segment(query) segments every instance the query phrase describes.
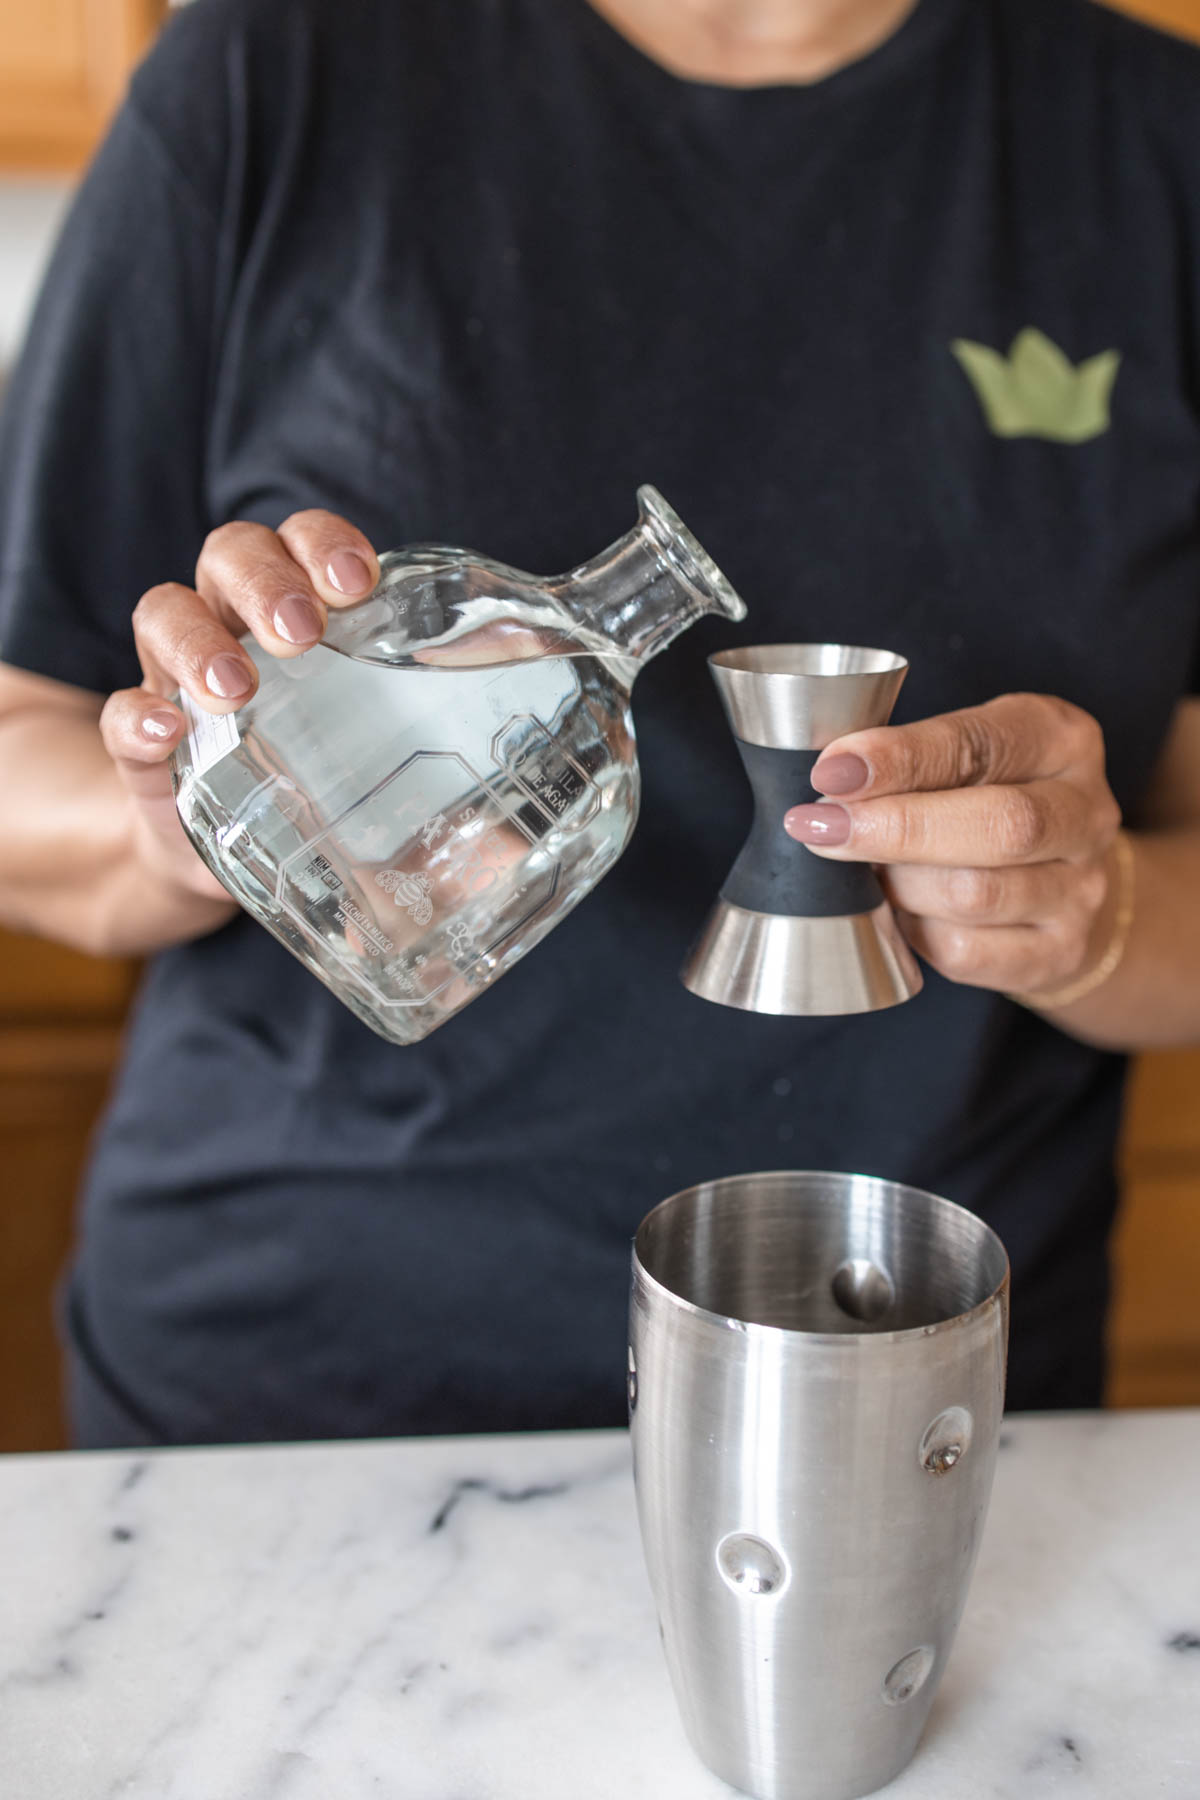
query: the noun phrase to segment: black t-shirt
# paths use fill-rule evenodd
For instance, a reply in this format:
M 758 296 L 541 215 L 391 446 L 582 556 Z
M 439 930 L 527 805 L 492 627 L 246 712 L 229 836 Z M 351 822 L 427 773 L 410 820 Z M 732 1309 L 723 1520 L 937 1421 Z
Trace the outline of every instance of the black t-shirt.
M 95 1149 L 68 1311 L 92 1377 L 148 1432 L 175 1441 L 619 1422 L 630 1233 L 659 1197 L 701 1179 L 768 1167 L 853 1168 L 925 1185 L 982 1213 L 1014 1259 L 1013 1405 L 1097 1401 L 1122 1059 L 1084 1047 L 1002 997 L 930 977 L 917 1000 L 881 1015 L 809 1021 L 744 1015 L 691 997 L 676 971 L 746 831 L 748 795 L 704 662 L 727 642 L 830 639 L 888 646 L 913 664 L 897 717 L 916 718 L 1023 688 L 1067 696 L 1103 722 L 1113 786 L 1133 825 L 1176 702 L 1194 686 L 1200 601 L 1200 55 L 1080 0 L 925 0 L 881 49 L 818 85 L 739 91 L 680 81 L 643 56 L 580 0 L 200 0 L 166 30 L 91 171 L 66 229 L 8 402 L 0 467 L 3 654 L 12 663 L 99 691 L 137 681 L 129 612 L 143 588 L 190 575 L 205 530 L 234 516 L 273 524 L 311 504 L 346 513 L 382 548 L 418 539 L 462 543 L 540 573 L 570 567 L 628 527 L 638 482 L 657 483 L 749 601 L 746 624 L 703 623 L 647 668 L 634 694 L 645 797 L 632 847 L 603 884 L 520 966 L 421 1046 L 384 1045 L 248 918 L 156 958 L 145 982 L 117 1092 Z M 964 361 L 963 340 L 1001 352 L 1032 330 L 1036 369 L 1002 371 L 1000 400 Z

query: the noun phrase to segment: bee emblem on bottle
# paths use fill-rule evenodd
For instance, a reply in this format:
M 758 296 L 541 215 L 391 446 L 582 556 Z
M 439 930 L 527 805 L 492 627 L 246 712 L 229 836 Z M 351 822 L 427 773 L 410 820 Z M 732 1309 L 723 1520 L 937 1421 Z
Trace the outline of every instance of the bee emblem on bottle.
M 386 892 L 391 894 L 396 905 L 407 910 L 416 926 L 427 925 L 433 917 L 432 882 L 428 876 L 395 870 L 385 870 L 375 876 L 376 883 Z

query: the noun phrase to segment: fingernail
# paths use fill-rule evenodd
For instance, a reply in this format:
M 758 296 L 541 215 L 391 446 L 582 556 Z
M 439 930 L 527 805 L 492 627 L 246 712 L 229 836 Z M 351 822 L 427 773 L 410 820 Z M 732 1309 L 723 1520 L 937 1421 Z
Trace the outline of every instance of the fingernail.
M 358 596 L 366 593 L 373 584 L 370 570 L 361 556 L 353 551 L 345 550 L 334 553 L 326 567 L 326 576 L 331 585 L 340 593 L 347 596 Z
M 813 787 L 823 794 L 840 795 L 853 793 L 868 783 L 870 776 L 870 770 L 864 759 L 854 754 L 840 753 L 826 759 L 822 759 L 815 765 L 810 778 Z
M 253 678 L 246 663 L 240 658 L 232 654 L 223 654 L 215 657 L 208 667 L 205 677 L 206 685 L 213 694 L 222 699 L 238 699 L 249 693 L 253 685 Z
M 174 735 L 179 723 L 178 716 L 164 709 L 153 711 L 143 716 L 140 726 L 142 733 L 152 740 L 163 741 Z
M 793 807 L 784 817 L 784 829 L 799 842 L 818 847 L 830 847 L 845 844 L 850 834 L 850 815 L 843 807 L 825 803 Z
M 288 642 L 297 645 L 314 643 L 321 637 L 323 630 L 323 620 L 315 605 L 306 597 L 299 595 L 288 595 L 280 601 L 274 611 L 273 622 L 275 631 Z

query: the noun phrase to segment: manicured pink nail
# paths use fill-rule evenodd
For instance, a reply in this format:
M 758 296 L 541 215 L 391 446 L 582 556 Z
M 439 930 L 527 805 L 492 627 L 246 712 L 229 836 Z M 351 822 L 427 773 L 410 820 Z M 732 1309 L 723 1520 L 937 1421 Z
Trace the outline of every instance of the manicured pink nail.
M 222 654 L 215 657 L 206 670 L 205 681 L 210 691 L 219 698 L 232 700 L 241 698 L 249 693 L 253 685 L 253 677 L 246 663 L 240 658 L 232 654 Z
M 326 566 L 326 578 L 338 592 L 348 597 L 364 595 L 373 584 L 371 573 L 363 558 L 354 551 L 346 550 L 334 553 Z
M 784 817 L 784 827 L 789 834 L 802 843 L 816 847 L 832 847 L 844 844 L 850 835 L 851 817 L 844 807 L 826 803 L 793 807 Z
M 274 611 L 273 622 L 275 631 L 288 642 L 297 645 L 314 643 L 321 637 L 323 630 L 323 621 L 316 607 L 307 597 L 300 595 L 289 595 L 280 600 Z
M 150 712 L 143 716 L 139 727 L 145 736 L 156 741 L 164 741 L 174 735 L 179 725 L 178 715 L 163 709 Z
M 836 795 L 845 795 L 853 793 L 867 784 L 870 777 L 870 769 L 862 757 L 848 753 L 840 753 L 826 759 L 820 759 L 814 767 L 810 779 L 813 787 L 823 794 Z

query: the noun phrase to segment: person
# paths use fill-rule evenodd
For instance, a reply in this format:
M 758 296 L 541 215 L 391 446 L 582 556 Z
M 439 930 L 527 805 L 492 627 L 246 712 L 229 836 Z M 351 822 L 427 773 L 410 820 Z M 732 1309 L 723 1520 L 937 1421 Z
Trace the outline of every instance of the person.
M 934 1189 L 991 1221 L 1013 1260 L 1010 1404 L 1057 1408 L 1101 1401 L 1113 1154 L 1128 1050 L 1200 1036 L 1200 188 L 1200 54 L 1081 0 L 308 0 L 199 0 L 166 28 L 92 166 L 58 247 L 7 402 L 0 461 L 2 914 L 7 923 L 95 951 L 150 956 L 115 1093 L 96 1142 L 64 1307 L 77 1441 L 116 1444 L 608 1425 L 621 1422 L 630 1234 L 657 1199 L 700 1180 L 771 1167 L 858 1169 Z M 628 527 L 638 482 L 658 484 L 750 604 L 745 625 L 704 622 L 646 670 L 635 697 L 645 798 L 632 846 L 601 887 L 501 982 L 418 1047 L 385 1045 L 230 901 L 183 840 L 166 763 L 183 729 L 176 688 L 213 713 L 234 711 L 255 685 L 242 636 L 285 658 L 315 645 L 330 614 L 370 589 L 381 549 L 413 541 L 459 542 L 538 573 L 571 567 Z M 927 965 L 920 996 L 878 1015 L 803 1020 L 742 1014 L 687 994 L 676 973 L 746 830 L 747 790 L 704 663 L 718 647 L 782 639 L 881 644 L 912 663 L 896 724 L 832 745 L 788 828 L 827 855 L 881 864 L 904 931 Z

